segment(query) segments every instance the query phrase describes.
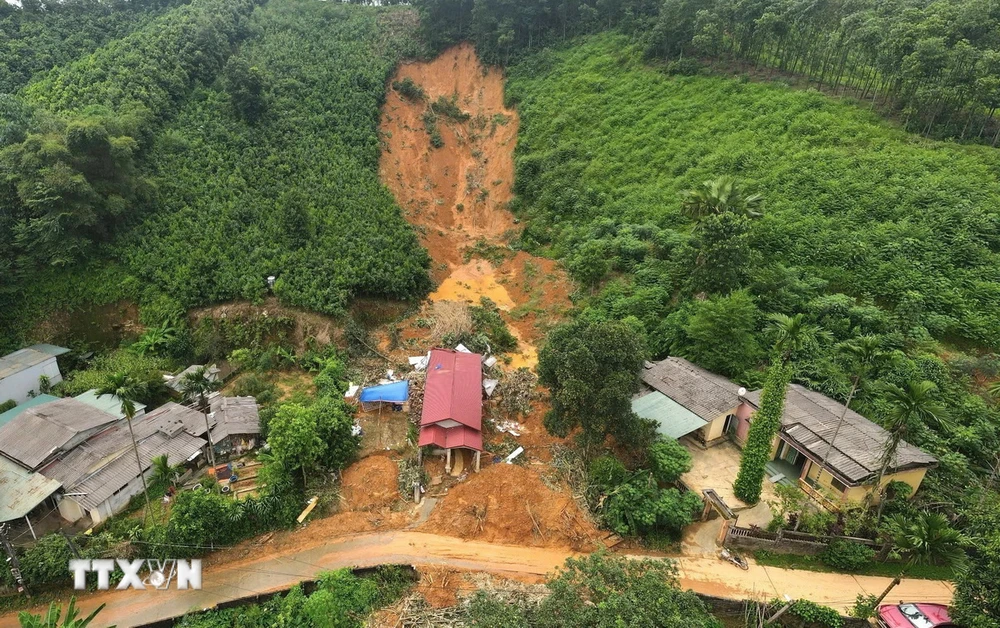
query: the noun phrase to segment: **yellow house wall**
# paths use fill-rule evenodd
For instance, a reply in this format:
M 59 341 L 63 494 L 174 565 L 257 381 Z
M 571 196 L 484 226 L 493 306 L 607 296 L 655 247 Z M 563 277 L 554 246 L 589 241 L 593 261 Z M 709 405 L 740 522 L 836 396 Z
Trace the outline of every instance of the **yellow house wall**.
M 710 442 L 723 436 L 727 413 L 719 416 L 701 428 L 702 434 L 705 442 Z
M 818 465 L 810 463 L 806 476 L 814 481 L 826 492 L 835 497 L 842 495 L 844 501 L 859 502 L 864 501 L 868 495 L 873 489 L 873 485 L 868 485 L 849 487 L 842 494 L 832 484 L 833 476 L 825 470 L 821 472 Z M 883 479 L 882 486 L 894 481 L 905 483 L 912 487 L 914 494 L 918 489 L 926 474 L 927 468 L 919 468 L 888 475 Z M 876 495 L 875 503 L 879 502 Z

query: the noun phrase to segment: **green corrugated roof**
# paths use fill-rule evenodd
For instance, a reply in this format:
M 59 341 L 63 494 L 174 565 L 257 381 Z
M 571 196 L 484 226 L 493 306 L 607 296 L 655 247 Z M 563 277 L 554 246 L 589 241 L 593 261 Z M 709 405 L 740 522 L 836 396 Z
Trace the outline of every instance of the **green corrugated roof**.
M 29 348 L 53 356 L 59 356 L 70 352 L 70 349 L 46 343 L 38 343 L 27 348 Z
M 125 418 L 121 410 L 121 401 L 117 396 L 111 395 L 106 395 L 98 396 L 96 389 L 91 389 L 75 397 L 79 401 L 119 418 Z M 135 402 L 134 404 L 137 416 L 146 408 L 145 404 Z
M 0 427 L 9 422 L 22 412 L 28 408 L 59 399 L 59 397 L 46 394 L 41 394 L 26 401 L 7 411 L 0 414 Z
M 659 425 L 656 432 L 670 438 L 677 439 L 694 431 L 704 426 L 707 422 L 686 408 L 665 395 L 657 391 L 653 391 L 632 401 L 632 410 L 640 417 L 656 421 Z

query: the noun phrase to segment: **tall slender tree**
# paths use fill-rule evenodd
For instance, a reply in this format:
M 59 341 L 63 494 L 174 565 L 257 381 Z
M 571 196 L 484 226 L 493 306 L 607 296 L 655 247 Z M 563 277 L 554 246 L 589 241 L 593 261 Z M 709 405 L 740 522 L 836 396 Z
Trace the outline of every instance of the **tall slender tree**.
M 899 584 L 907 571 L 915 565 L 945 565 L 958 569 L 966 563 L 966 555 L 962 548 L 964 537 L 959 531 L 951 527 L 946 517 L 939 513 L 921 512 L 917 517 L 897 515 L 887 520 L 887 526 L 892 535 L 894 547 L 905 557 L 905 562 L 899 573 L 873 604 L 876 608 L 893 588 Z
M 880 497 L 876 520 L 880 519 L 884 508 L 883 489 L 882 484 L 887 473 L 895 467 L 898 448 L 900 443 L 909 433 L 925 424 L 944 430 L 949 428 L 947 407 L 937 398 L 938 388 L 932 381 L 909 381 L 902 387 L 892 384 L 883 385 L 882 392 L 890 407 L 886 417 L 884 426 L 888 433 L 886 440 L 883 444 L 873 490 L 869 494 L 870 500 L 876 496 Z
M 881 339 L 873 335 L 865 335 L 846 343 L 841 347 L 841 351 L 848 356 L 853 372 L 851 379 L 852 384 L 842 412 L 833 435 L 820 461 L 820 469 L 825 469 L 827 460 L 834 446 L 846 418 L 850 405 L 862 383 L 878 365 L 886 361 L 889 354 L 881 350 Z
M 145 475 L 145 468 L 142 464 L 132 423 L 136 413 L 135 402 L 146 392 L 146 384 L 123 372 L 112 374 L 105 385 L 97 390 L 98 397 L 109 395 L 116 397 L 120 403 L 121 412 L 125 415 L 140 477 L 142 482 L 146 506 L 144 513 L 144 522 L 150 510 L 150 503 Z
M 210 464 L 215 467 L 214 445 L 212 441 L 210 428 L 208 394 L 219 388 L 218 381 L 211 377 L 207 367 L 201 366 L 193 371 L 184 375 L 180 383 L 180 390 L 189 398 L 196 397 L 200 409 L 204 415 L 206 427 L 206 437 L 208 441 L 208 451 Z
M 747 194 L 742 188 L 738 180 L 732 176 L 724 175 L 715 179 L 706 181 L 698 188 L 683 192 L 682 208 L 685 214 L 697 221 L 711 215 L 720 215 L 727 212 L 752 218 L 761 216 L 760 210 L 763 206 L 763 196 L 759 194 Z
M 807 322 L 802 314 L 791 316 L 772 313 L 770 330 L 775 340 L 772 359 L 762 395 L 760 408 L 754 414 L 747 440 L 742 453 L 740 467 L 734 486 L 735 495 L 744 502 L 752 504 L 759 501 L 762 489 L 766 463 L 769 459 L 772 443 L 780 428 L 787 387 L 793 375 L 791 360 L 795 353 L 817 343 L 827 334 L 818 327 Z

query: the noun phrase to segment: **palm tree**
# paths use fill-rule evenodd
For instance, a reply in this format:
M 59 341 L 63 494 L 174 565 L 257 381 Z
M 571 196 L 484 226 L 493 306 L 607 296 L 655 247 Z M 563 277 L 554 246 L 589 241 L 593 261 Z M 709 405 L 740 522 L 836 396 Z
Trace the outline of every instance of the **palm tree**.
M 106 384 L 97 390 L 97 396 L 111 395 L 119 399 L 121 411 L 125 416 L 132 442 L 140 477 L 142 481 L 146 505 L 146 510 L 144 514 L 144 521 L 150 509 L 150 504 L 144 469 L 141 461 L 132 423 L 136 412 L 135 401 L 146 392 L 146 384 L 123 372 L 112 374 Z
M 908 381 L 903 388 L 892 383 L 883 385 L 883 394 L 890 407 L 884 426 L 888 433 L 888 437 L 884 443 L 875 480 L 872 496 L 882 493 L 882 482 L 887 472 L 895 463 L 899 444 L 910 431 L 921 425 L 931 425 L 944 430 L 950 429 L 947 408 L 937 398 L 938 387 L 932 382 L 924 381 Z M 880 500 L 876 521 L 880 518 L 884 507 L 884 500 Z
M 212 467 L 215 467 L 214 446 L 211 437 L 209 420 L 208 416 L 210 408 L 207 399 L 207 395 L 218 388 L 218 383 L 209 377 L 208 371 L 205 366 L 200 366 L 195 370 L 184 375 L 180 383 L 180 390 L 188 397 L 197 396 L 200 409 L 203 413 L 206 425 L 206 436 L 208 443 L 209 460 Z
M 829 333 L 817 326 L 806 322 L 804 315 L 799 313 L 791 316 L 783 314 L 770 314 L 768 318 L 770 323 L 768 328 L 775 340 L 774 349 L 780 357 L 782 363 L 787 364 L 794 353 L 817 344 L 822 340 L 829 338 Z
M 698 221 L 710 215 L 718 215 L 728 212 L 753 218 L 761 216 L 760 212 L 755 210 L 762 209 L 763 203 L 763 197 L 759 194 L 745 194 L 736 178 L 727 175 L 723 175 L 713 180 L 705 181 L 701 187 L 683 192 L 682 209 L 685 214 Z
M 97 615 L 105 608 L 106 604 L 102 604 L 89 615 L 85 617 L 80 617 L 80 611 L 75 607 L 76 597 L 72 596 L 66 611 L 66 616 L 60 624 L 61 608 L 53 601 L 44 615 L 36 615 L 23 611 L 19 614 L 18 619 L 22 628 L 87 628 L 94 620 Z
M 959 531 L 952 528 L 945 516 L 939 513 L 922 512 L 916 517 L 897 515 L 888 519 L 887 526 L 892 535 L 894 546 L 907 559 L 899 573 L 875 603 L 876 608 L 893 588 L 900 583 L 906 571 L 915 565 L 947 565 L 957 569 L 964 564 L 966 557 L 962 547 L 965 538 Z
M 169 465 L 168 454 L 163 454 L 152 459 L 152 474 L 151 479 L 155 484 L 168 482 L 173 485 L 175 484 L 178 471 L 180 465 Z
M 842 427 L 851 403 L 863 379 L 867 377 L 875 368 L 886 360 L 889 354 L 881 351 L 881 340 L 875 335 L 864 335 L 842 345 L 841 351 L 848 356 L 854 369 L 851 388 L 846 400 L 843 410 L 834 433 L 820 461 L 820 468 L 825 470 L 825 464 Z

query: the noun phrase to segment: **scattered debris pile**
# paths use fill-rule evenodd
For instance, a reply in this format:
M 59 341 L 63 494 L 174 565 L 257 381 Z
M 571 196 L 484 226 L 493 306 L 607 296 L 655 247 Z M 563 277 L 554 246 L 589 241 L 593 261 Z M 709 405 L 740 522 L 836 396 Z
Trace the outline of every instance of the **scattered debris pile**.
M 470 475 L 467 481 L 452 488 L 445 499 L 440 502 L 422 528 L 430 532 L 490 542 L 525 545 L 569 547 L 581 551 L 589 551 L 595 548 L 595 540 L 601 536 L 585 514 L 581 511 L 569 490 L 554 491 L 545 485 L 535 471 L 515 465 L 500 464 L 487 467 L 481 473 Z

